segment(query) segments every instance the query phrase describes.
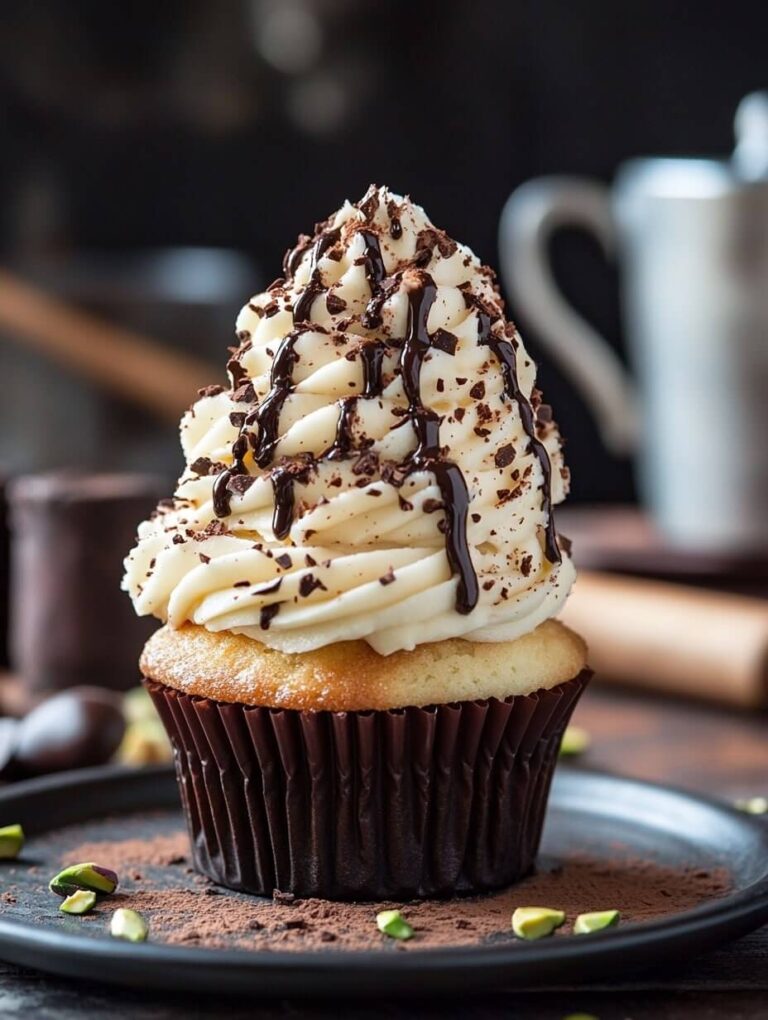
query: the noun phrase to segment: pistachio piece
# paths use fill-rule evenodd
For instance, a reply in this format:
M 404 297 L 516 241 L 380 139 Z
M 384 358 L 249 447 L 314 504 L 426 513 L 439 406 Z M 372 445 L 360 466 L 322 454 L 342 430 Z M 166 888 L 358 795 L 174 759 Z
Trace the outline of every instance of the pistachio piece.
M 123 713 L 128 724 L 148 720 L 159 720 L 151 698 L 148 692 L 144 687 L 139 685 L 123 693 Z
M 110 894 L 114 892 L 118 884 L 118 876 L 114 871 L 92 863 L 82 863 L 67 867 L 54 877 L 49 884 L 49 889 L 59 896 L 66 897 L 79 890 L 91 891 L 95 893 Z
M 560 756 L 578 756 L 584 753 L 591 745 L 591 737 L 588 731 L 578 726 L 568 725 L 564 732 L 559 751 Z
M 19 854 L 24 844 L 25 838 L 21 824 L 14 824 L 3 827 L 0 827 L 0 859 L 4 860 L 15 859 Z
M 575 1014 L 570 1014 L 564 1017 L 563 1020 L 598 1020 L 598 1018 L 591 1014 L 581 1013 L 573 1013 Z
M 578 915 L 574 923 L 573 932 L 575 935 L 593 933 L 618 924 L 620 917 L 620 911 L 613 909 L 603 911 L 589 912 Z
M 79 915 L 84 914 L 90 911 L 96 903 L 96 894 L 92 891 L 80 889 L 65 898 L 58 909 L 66 914 Z
M 410 939 L 414 934 L 413 928 L 408 924 L 402 916 L 399 910 L 393 909 L 379 912 L 376 916 L 376 921 L 378 929 L 384 934 L 396 939 L 405 940 Z
M 760 815 L 768 813 L 768 798 L 761 796 L 754 796 L 752 797 L 739 799 L 734 802 L 734 806 L 743 812 L 756 815 Z
M 172 760 L 172 749 L 165 730 L 159 719 L 155 717 L 154 719 L 140 719 L 129 723 L 117 754 L 118 759 L 122 764 L 138 766 L 168 762 Z
M 511 923 L 514 934 L 521 939 L 530 940 L 538 939 L 552 934 L 556 928 L 560 927 L 565 922 L 565 915 L 563 911 L 544 907 L 519 907 L 513 913 Z
M 110 923 L 110 933 L 112 937 L 126 940 L 132 942 L 143 942 L 147 939 L 149 930 L 147 922 L 140 913 L 128 908 L 119 908 L 113 913 Z

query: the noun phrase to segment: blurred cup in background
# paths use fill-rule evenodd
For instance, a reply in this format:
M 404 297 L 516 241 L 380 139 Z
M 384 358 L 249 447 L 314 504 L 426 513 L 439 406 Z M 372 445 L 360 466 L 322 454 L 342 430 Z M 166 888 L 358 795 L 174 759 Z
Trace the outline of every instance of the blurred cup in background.
M 135 616 L 129 597 L 120 589 L 123 559 L 133 543 L 138 523 L 149 515 L 168 488 L 167 478 L 143 474 L 87 474 L 70 470 L 22 477 L 9 484 L 11 536 L 11 663 L 28 694 L 35 695 L 74 686 L 89 685 L 125 690 L 139 682 L 138 659 L 142 646 L 158 622 Z
M 516 307 L 537 331 L 541 342 L 564 367 L 593 409 L 607 446 L 617 452 L 639 452 L 642 492 L 657 524 L 673 543 L 701 550 L 746 551 L 768 547 L 768 278 L 768 101 L 763 93 L 745 98 L 737 114 L 737 147 L 733 161 L 651 158 L 634 160 L 621 166 L 612 191 L 597 182 L 565 177 L 543 178 L 526 183 L 511 196 L 503 212 L 500 230 L 501 269 Z M 578 226 L 594 233 L 608 254 L 616 254 L 621 268 L 624 318 L 637 382 L 631 380 L 613 350 L 562 298 L 549 268 L 547 243 L 560 226 Z

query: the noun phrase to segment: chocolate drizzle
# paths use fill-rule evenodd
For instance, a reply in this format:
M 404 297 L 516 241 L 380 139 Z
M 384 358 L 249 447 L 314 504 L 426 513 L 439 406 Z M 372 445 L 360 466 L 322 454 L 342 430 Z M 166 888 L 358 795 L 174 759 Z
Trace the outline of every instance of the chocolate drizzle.
M 249 424 L 258 424 L 259 428 L 258 434 L 252 434 L 251 443 L 254 450 L 254 458 L 259 466 L 264 467 L 268 466 L 272 459 L 278 438 L 280 413 L 287 398 L 294 389 L 293 370 L 298 359 L 295 346 L 302 333 L 293 331 L 283 339 L 275 355 L 272 365 L 270 379 L 270 392 L 247 420 Z
M 293 315 L 295 323 L 310 321 L 311 311 L 314 300 L 326 289 L 323 283 L 319 268 L 319 262 L 325 252 L 339 241 L 340 235 L 340 229 L 334 229 L 321 233 L 311 250 L 310 278 L 303 292 L 294 305 Z M 294 259 L 295 250 L 287 259 L 287 265 L 294 273 L 299 263 Z
M 330 461 L 345 460 L 353 449 L 352 424 L 357 406 L 357 397 L 353 396 L 340 400 L 339 405 L 339 414 L 334 441 L 324 453 L 320 459 Z
M 338 417 L 333 442 L 321 455 L 286 458 L 275 464 L 282 409 L 295 387 L 294 370 L 299 359 L 295 345 L 309 321 L 314 300 L 326 290 L 319 269 L 320 258 L 341 239 L 340 229 L 323 229 L 312 243 L 306 237 L 286 256 L 285 269 L 292 278 L 306 252 L 311 251 L 310 279 L 294 305 L 294 322 L 298 326 L 281 341 L 272 363 L 269 393 L 244 419 L 232 448 L 233 464 L 218 475 L 213 488 L 214 511 L 218 518 L 228 516 L 234 477 L 248 475 L 244 459 L 250 443 L 257 466 L 268 470 L 274 494 L 273 532 L 280 541 L 289 535 L 295 512 L 295 482 L 305 482 L 318 462 L 341 461 L 365 454 L 365 447 L 356 446 L 352 428 L 360 399 L 377 398 L 383 391 L 383 364 L 388 348 L 399 349 L 399 369 L 408 406 L 401 414 L 412 426 L 417 445 L 402 463 L 381 468 L 381 477 L 399 487 L 414 472 L 431 472 L 442 496 L 435 508 L 445 511 L 440 526 L 444 533 L 447 559 L 457 580 L 456 611 L 468 615 L 479 600 L 479 587 L 467 539 L 469 491 L 460 467 L 445 456 L 440 444 L 440 416 L 422 403 L 421 374 L 425 357 L 434 347 L 453 355 L 457 338 L 443 329 L 430 334 L 427 321 L 438 290 L 433 279 L 420 265 L 419 252 L 410 267 L 402 266 L 388 278 L 377 233 L 367 228 L 359 231 L 364 241 L 363 263 L 371 295 L 360 321 L 368 329 L 380 326 L 382 305 L 395 288 L 404 283 L 408 304 L 406 337 L 402 340 L 363 339 L 350 358 L 360 357 L 363 376 L 363 393 L 338 400 Z M 561 561 L 552 511 L 550 459 L 544 445 L 538 437 L 534 410 L 519 385 L 514 344 L 492 331 L 493 316 L 481 300 L 465 290 L 466 305 L 477 309 L 479 343 L 489 348 L 502 368 L 506 395 L 519 406 L 522 425 L 543 474 L 543 510 L 546 516 L 545 553 L 552 564 Z M 278 605 L 263 608 L 260 625 L 267 629 Z M 238 362 L 234 362 L 233 382 L 245 381 Z M 515 457 L 511 446 L 507 458 Z
M 271 479 L 274 495 L 273 530 L 277 539 L 283 539 L 288 536 L 293 521 L 295 500 L 294 484 L 295 476 L 288 465 L 283 465 L 274 469 L 271 473 Z
M 428 316 L 436 295 L 436 287 L 430 275 L 422 271 L 417 274 L 418 284 L 408 286 L 408 320 L 406 336 L 401 355 L 401 369 L 403 385 L 409 403 L 408 414 L 417 438 L 417 447 L 407 462 L 407 473 L 427 471 L 433 474 L 440 490 L 445 510 L 446 553 L 452 570 L 459 578 L 455 608 L 459 613 L 468 614 L 475 608 L 479 597 L 478 583 L 467 541 L 466 528 L 469 498 L 466 482 L 458 465 L 442 457 L 439 438 L 440 417 L 433 411 L 424 407 L 421 397 L 420 378 L 424 358 L 431 346 L 427 325 Z
M 475 303 L 478 317 L 479 329 L 478 342 L 491 350 L 501 367 L 507 395 L 517 403 L 524 431 L 528 438 L 531 451 L 539 462 L 543 475 L 542 498 L 542 508 L 547 520 L 545 531 L 545 555 L 552 564 L 559 564 L 562 558 L 557 539 L 551 495 L 551 463 L 546 448 L 537 435 L 535 417 L 531 404 L 520 389 L 517 371 L 515 347 L 512 342 L 492 332 L 491 316 L 479 303 Z
M 381 325 L 381 309 L 385 295 L 382 289 L 382 284 L 387 276 L 379 241 L 378 236 L 370 230 L 360 230 L 360 235 L 364 240 L 364 269 L 367 281 L 371 290 L 371 298 L 361 318 L 362 325 L 371 330 Z
M 381 395 L 383 387 L 382 369 L 386 346 L 379 341 L 371 341 L 361 348 L 360 353 L 363 371 L 363 396 L 367 399 Z
M 247 437 L 241 433 L 232 445 L 233 464 L 218 474 L 214 481 L 212 492 L 214 513 L 219 518 L 226 517 L 230 513 L 231 497 L 231 491 L 229 487 L 230 480 L 237 475 L 247 474 L 244 458 L 247 451 Z

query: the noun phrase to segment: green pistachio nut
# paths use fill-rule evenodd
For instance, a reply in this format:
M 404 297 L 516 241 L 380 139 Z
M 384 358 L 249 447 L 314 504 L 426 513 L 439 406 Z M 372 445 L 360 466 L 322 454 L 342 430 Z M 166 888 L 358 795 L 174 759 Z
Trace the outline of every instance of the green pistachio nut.
M 79 890 L 91 891 L 97 894 L 112 894 L 118 886 L 118 876 L 114 871 L 92 863 L 80 863 L 64 869 L 50 881 L 49 886 L 50 890 L 59 896 L 67 897 Z
M 147 720 L 158 721 L 158 717 L 151 698 L 144 686 L 137 686 L 127 691 L 123 696 L 123 713 L 128 724 Z
M 588 731 L 580 727 L 570 725 L 565 728 L 559 751 L 560 756 L 569 757 L 575 757 L 580 755 L 587 751 L 591 744 L 591 737 Z
M 119 908 L 113 913 L 110 924 L 110 933 L 112 937 L 136 943 L 146 941 L 149 930 L 148 924 L 141 914 L 129 908 Z
M 8 860 L 17 858 L 25 842 L 25 837 L 21 824 L 14 824 L 0 828 L 0 860 Z
M 60 911 L 72 915 L 80 915 L 89 912 L 94 906 L 96 902 L 96 896 L 95 892 L 80 889 L 64 899 L 59 908 Z
M 511 923 L 514 934 L 521 939 L 534 940 L 551 935 L 555 929 L 561 926 L 565 920 L 565 915 L 563 911 L 544 907 L 519 907 L 513 913 Z
M 172 760 L 172 749 L 164 727 L 156 716 L 154 719 L 142 719 L 129 723 L 117 753 L 117 759 L 123 764 L 134 766 L 161 764 Z
M 620 911 L 613 909 L 609 910 L 585 913 L 578 915 L 574 923 L 573 933 L 577 935 L 594 933 L 617 925 L 620 919 Z
M 402 916 L 399 910 L 394 909 L 379 912 L 376 916 L 377 927 L 382 933 L 387 935 L 392 938 L 403 940 L 410 939 L 414 934 L 413 928 L 408 924 Z
M 574 1013 L 568 1015 L 563 1018 L 563 1020 L 598 1020 L 598 1018 L 591 1014 L 581 1013 Z
M 768 813 L 768 798 L 761 796 L 752 797 L 740 799 L 735 801 L 735 807 L 740 810 L 749 814 L 760 815 Z

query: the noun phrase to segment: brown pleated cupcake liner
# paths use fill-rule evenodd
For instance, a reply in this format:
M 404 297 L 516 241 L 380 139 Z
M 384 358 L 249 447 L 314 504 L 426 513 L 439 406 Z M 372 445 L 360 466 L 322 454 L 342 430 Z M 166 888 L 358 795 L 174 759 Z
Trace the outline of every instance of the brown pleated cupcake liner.
M 269 896 L 274 890 L 332 899 L 400 899 L 477 892 L 511 884 L 531 871 L 538 848 L 549 789 L 563 730 L 590 675 L 586 670 L 571 681 L 525 696 L 384 711 L 304 712 L 225 703 L 186 694 L 150 680 L 145 682 L 171 739 L 196 869 L 222 886 Z

